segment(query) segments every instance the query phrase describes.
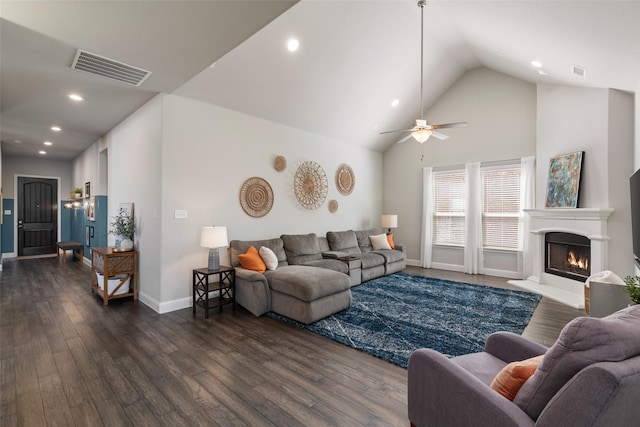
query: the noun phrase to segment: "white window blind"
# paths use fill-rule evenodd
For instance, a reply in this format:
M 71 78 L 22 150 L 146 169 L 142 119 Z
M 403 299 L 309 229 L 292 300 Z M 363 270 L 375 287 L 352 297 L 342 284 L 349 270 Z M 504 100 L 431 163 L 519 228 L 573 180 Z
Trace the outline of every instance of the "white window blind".
M 483 194 L 483 246 L 504 249 L 517 249 L 519 236 L 519 218 L 521 213 L 520 198 L 521 168 L 520 165 L 498 168 L 486 169 L 481 171 Z
M 456 171 L 454 172 L 439 172 L 433 174 L 433 244 L 464 245 L 465 241 L 465 200 L 464 196 L 465 180 L 465 171 Z

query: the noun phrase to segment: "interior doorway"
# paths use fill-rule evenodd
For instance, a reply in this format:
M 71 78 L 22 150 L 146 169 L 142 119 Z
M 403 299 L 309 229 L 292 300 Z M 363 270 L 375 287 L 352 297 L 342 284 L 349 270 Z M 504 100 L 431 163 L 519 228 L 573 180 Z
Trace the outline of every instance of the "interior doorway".
M 25 177 L 18 177 L 17 188 L 18 192 L 17 203 L 17 233 L 18 249 L 17 256 L 27 256 L 49 254 L 55 253 L 58 229 L 58 183 L 56 179 Z

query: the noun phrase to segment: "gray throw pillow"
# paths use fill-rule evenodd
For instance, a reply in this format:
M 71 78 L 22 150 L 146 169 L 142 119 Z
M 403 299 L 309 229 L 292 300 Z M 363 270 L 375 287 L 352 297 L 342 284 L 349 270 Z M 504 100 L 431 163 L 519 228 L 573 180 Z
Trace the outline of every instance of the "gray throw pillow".
M 616 362 L 640 355 L 640 305 L 634 305 L 603 318 L 580 317 L 573 320 L 566 325 L 555 344 L 549 348 L 534 375 L 527 380 L 515 397 L 514 402 L 534 420 L 538 418 L 544 408 L 554 395 L 575 375 L 584 368 L 596 362 Z

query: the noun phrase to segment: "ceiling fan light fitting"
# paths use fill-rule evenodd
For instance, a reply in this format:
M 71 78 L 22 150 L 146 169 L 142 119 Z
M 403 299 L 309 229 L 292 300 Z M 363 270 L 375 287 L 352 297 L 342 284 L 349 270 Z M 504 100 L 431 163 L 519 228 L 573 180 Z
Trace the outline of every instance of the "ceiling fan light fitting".
M 432 131 L 427 129 L 420 129 L 413 132 L 412 131 L 412 136 L 414 139 L 422 144 L 426 141 L 428 140 L 432 133 Z

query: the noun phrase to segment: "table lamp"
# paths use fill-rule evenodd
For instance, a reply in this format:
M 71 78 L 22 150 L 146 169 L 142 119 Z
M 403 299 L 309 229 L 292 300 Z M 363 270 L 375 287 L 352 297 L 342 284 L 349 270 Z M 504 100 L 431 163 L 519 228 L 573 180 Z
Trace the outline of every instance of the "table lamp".
M 218 247 L 225 247 L 228 245 L 227 230 L 225 226 L 207 226 L 202 228 L 200 246 L 209 248 L 208 267 L 209 270 L 217 270 L 219 267 L 219 256 Z
M 391 231 L 391 228 L 397 228 L 397 215 L 382 215 L 381 224 L 383 228 L 388 228 L 388 233 L 392 232 Z

